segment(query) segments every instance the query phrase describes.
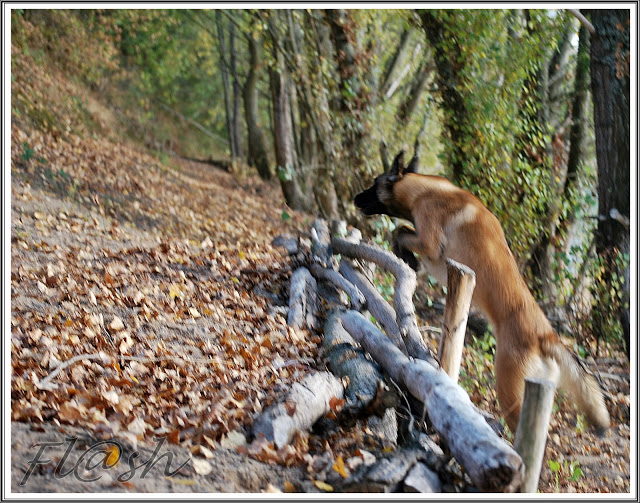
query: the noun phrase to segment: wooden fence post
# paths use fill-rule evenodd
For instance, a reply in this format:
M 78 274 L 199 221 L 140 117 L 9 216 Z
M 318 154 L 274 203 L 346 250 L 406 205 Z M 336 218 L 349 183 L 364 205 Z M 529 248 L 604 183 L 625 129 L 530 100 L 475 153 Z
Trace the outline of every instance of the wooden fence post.
M 516 432 L 514 447 L 521 457 L 525 465 L 525 477 L 521 487 L 521 492 L 536 493 L 542 465 L 555 390 L 555 384 L 550 381 L 540 379 L 528 378 L 525 381 L 525 389 L 523 403 Z
M 444 371 L 457 383 L 458 379 L 469 309 L 475 284 L 475 274 L 472 269 L 451 259 L 447 259 L 447 292 L 442 335 L 439 346 L 439 361 Z

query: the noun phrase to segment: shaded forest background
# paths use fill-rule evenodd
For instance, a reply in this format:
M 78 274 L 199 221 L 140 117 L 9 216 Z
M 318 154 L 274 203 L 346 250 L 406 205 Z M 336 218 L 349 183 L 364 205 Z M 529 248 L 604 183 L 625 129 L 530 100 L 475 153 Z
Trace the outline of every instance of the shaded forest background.
M 385 217 L 363 222 L 352 205 L 353 196 L 379 175 L 400 148 L 420 156 L 422 173 L 441 174 L 477 195 L 498 217 L 523 274 L 548 313 L 576 335 L 578 352 L 594 353 L 602 341 L 629 346 L 629 75 L 630 11 L 593 10 L 582 24 L 569 11 L 533 10 L 104 10 L 17 10 L 12 12 L 12 50 L 26 52 L 35 64 L 53 57 L 63 71 L 109 103 L 127 137 L 165 155 L 211 160 L 240 175 L 253 172 L 280 185 L 282 197 L 290 209 L 346 220 L 368 230 L 377 242 L 385 244 L 396 222 Z M 36 101 L 31 93 L 13 89 L 13 114 L 39 128 L 64 134 L 83 128 L 83 118 L 90 120 L 89 103 L 71 95 L 64 104 L 80 119 L 78 124 L 62 123 L 44 95 Z

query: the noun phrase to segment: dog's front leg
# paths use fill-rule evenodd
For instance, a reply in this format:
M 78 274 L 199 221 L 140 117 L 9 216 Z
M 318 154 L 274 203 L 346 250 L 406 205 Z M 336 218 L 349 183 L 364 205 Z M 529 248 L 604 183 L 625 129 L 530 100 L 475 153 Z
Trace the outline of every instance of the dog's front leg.
M 418 237 L 413 226 L 407 224 L 403 224 L 394 231 L 393 248 L 393 253 L 407 263 L 413 270 L 417 271 L 419 267 L 419 261 L 414 254 L 413 251 L 419 247 L 419 242 Z

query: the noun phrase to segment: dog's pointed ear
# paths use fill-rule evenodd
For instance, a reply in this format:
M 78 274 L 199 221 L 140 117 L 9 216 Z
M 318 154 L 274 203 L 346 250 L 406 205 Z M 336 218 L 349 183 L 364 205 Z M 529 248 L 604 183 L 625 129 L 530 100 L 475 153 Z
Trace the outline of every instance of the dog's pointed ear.
M 400 151 L 395 158 L 391 167 L 389 174 L 389 179 L 392 181 L 396 181 L 402 178 L 404 174 L 405 170 L 404 163 L 404 151 Z
M 416 155 L 414 155 L 411 160 L 407 166 L 405 170 L 405 173 L 418 173 L 419 157 Z

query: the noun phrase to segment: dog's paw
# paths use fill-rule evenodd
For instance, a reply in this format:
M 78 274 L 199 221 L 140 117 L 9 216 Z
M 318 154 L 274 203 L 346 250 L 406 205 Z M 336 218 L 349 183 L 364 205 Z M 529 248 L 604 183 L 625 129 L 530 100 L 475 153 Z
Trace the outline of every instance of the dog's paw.
M 410 266 L 414 271 L 418 271 L 419 267 L 419 262 L 414 253 L 407 249 L 402 247 L 396 237 L 393 241 L 392 249 L 394 254 Z

